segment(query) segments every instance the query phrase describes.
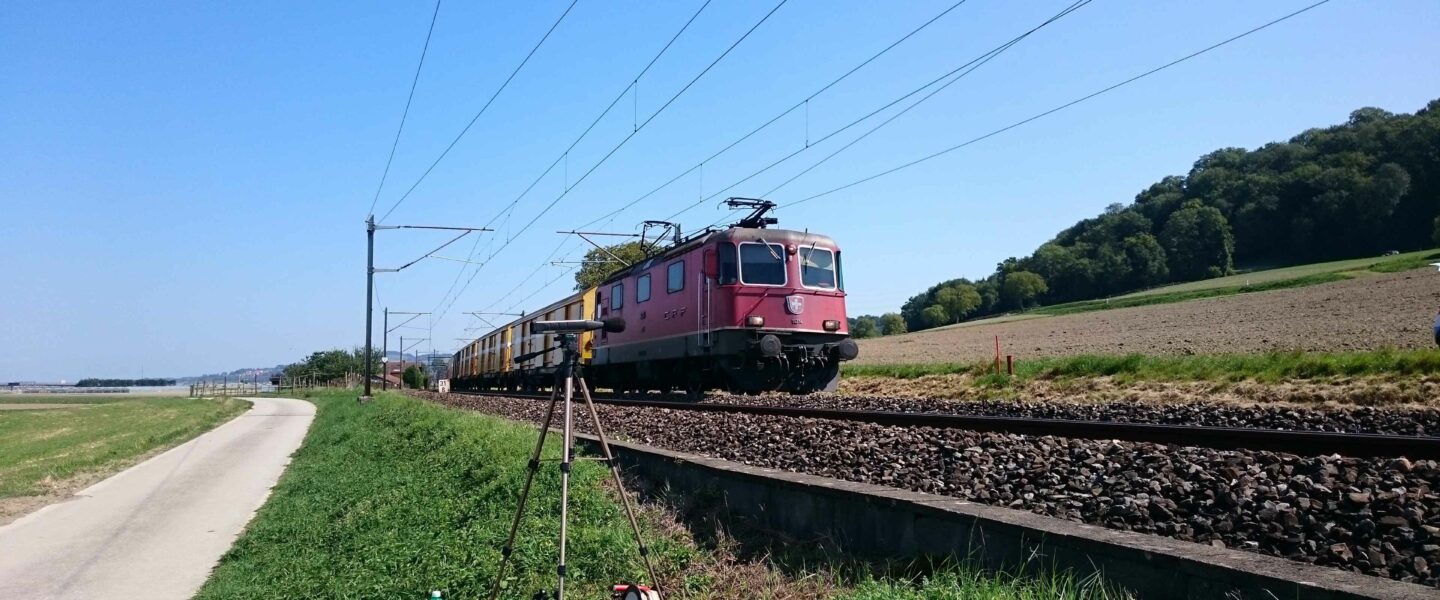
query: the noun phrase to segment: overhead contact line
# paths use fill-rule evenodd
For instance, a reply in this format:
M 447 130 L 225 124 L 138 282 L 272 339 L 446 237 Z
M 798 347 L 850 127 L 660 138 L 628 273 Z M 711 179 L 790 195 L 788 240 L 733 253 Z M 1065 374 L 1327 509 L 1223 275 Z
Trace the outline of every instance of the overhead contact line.
M 600 159 L 571 184 L 567 185 L 561 193 L 517 231 L 510 235 L 506 239 L 484 262 L 488 263 L 496 255 L 505 249 L 515 239 L 522 235 L 540 219 L 551 210 L 572 190 L 597 170 L 650 123 L 667 109 L 686 92 L 775 14 L 789 0 L 781 0 L 762 17 L 670 98 L 658 109 L 643 121 L 637 124 L 634 130 L 613 147 Z M 480 269 L 478 266 L 461 290 L 467 289 Z
M 568 158 L 568 154 L 622 101 L 624 97 L 637 87 L 639 82 L 694 22 L 707 7 L 711 4 L 712 0 L 705 0 L 682 26 L 616 96 L 564 151 L 511 202 L 491 219 L 491 222 L 510 211 L 562 162 Z M 465 269 L 463 266 L 440 302 L 444 304 L 464 274 Z M 489 257 L 475 269 L 483 268 Z M 473 260 L 473 254 L 476 246 L 472 246 L 470 256 Z M 441 313 L 448 312 L 448 307 Z
M 367 211 L 367 216 L 373 216 L 373 212 L 390 170 L 409 111 L 428 50 L 442 0 L 436 0 L 430 23 L 422 50 L 402 114 L 402 116 L 379 183 L 371 205 Z
M 870 56 L 863 61 L 749 132 L 649 192 L 606 214 L 602 215 L 578 228 L 586 228 L 608 217 L 612 217 L 657 193 L 685 176 L 702 168 L 705 163 L 712 161 L 783 118 L 802 108 L 807 108 L 810 101 L 817 97 L 939 20 L 966 2 L 968 0 L 959 0 L 906 34 Z
M 810 143 L 784 156 L 719 190 L 688 205 L 665 219 L 671 220 L 724 194 L 730 190 L 782 164 L 814 147 L 937 84 L 941 85 L 839 150 L 841 151 L 878 130 L 958 81 L 973 71 L 1045 27 L 1089 4 L 1092 0 L 1078 0 L 1031 29 L 906 93 Z M 824 162 L 840 152 L 838 151 L 820 161 Z
M 481 108 L 421 175 L 407 191 L 398 198 L 378 221 L 383 222 L 400 204 L 404 202 L 465 135 L 534 55 L 576 5 L 579 0 L 572 0 L 563 13 L 555 21 L 542 37 L 491 96 Z
M 931 160 L 1050 115 L 1135 82 L 1227 45 L 1278 24 L 1332 1 L 1322 0 L 1200 50 L 1125 80 L 1032 116 L 955 145 L 900 165 L 805 198 L 781 206 L 790 207 L 823 197 L 894 173 Z

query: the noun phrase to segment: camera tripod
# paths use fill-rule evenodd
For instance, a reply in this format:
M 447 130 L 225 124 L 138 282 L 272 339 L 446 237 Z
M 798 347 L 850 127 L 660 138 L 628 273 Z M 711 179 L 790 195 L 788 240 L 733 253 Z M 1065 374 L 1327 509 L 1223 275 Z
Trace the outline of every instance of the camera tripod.
M 553 596 L 554 600 L 564 600 L 565 592 L 569 489 L 571 466 L 574 460 L 572 419 L 575 389 L 579 388 L 602 449 L 603 457 L 595 459 L 608 464 L 652 586 L 658 584 L 648 548 L 642 540 L 639 525 L 619 472 L 619 465 L 615 459 L 580 369 L 580 351 L 577 333 L 558 333 L 559 341 L 555 347 L 523 355 L 513 360 L 518 364 L 552 350 L 562 350 L 562 360 L 557 367 L 556 378 L 546 415 L 539 429 L 539 436 L 528 464 L 526 479 L 508 537 L 501 551 L 502 557 L 490 598 L 494 600 L 498 597 L 535 476 L 539 469 L 543 447 L 546 440 L 558 406 L 563 405 L 562 453 L 560 460 L 561 486 L 561 512 L 557 574 L 557 587 Z M 542 591 L 534 596 L 538 599 L 551 598 Z

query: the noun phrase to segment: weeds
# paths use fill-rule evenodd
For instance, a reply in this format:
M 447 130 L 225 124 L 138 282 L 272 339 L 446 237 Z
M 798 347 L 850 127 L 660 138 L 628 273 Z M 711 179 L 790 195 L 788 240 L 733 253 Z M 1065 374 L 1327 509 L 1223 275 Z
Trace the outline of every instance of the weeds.
M 1317 379 L 1339 377 L 1425 376 L 1440 373 L 1440 349 L 1404 350 L 1384 349 L 1372 351 L 1342 352 L 1278 352 L 1262 354 L 1234 354 L 1175 356 L 1152 356 L 1137 354 L 1113 355 L 1082 355 L 1059 358 L 1039 358 L 1016 361 L 1014 377 L 1020 379 L 1061 379 L 1095 377 L 1113 377 L 1124 380 L 1187 381 L 1231 381 L 1252 380 L 1271 382 L 1289 379 Z M 994 362 L 984 361 L 976 363 L 845 365 L 843 375 L 855 377 L 884 377 L 900 379 L 914 379 L 931 375 L 972 375 L 977 386 L 996 388 L 1009 386 L 1009 376 L 994 374 Z

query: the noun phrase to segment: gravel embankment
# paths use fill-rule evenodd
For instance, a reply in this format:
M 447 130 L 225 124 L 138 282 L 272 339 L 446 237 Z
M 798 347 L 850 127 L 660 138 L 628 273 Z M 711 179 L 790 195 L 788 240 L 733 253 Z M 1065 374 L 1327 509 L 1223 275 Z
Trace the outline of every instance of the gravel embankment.
M 876 397 L 826 394 L 803 395 L 772 395 L 757 397 L 722 395 L 706 400 L 713 403 L 747 404 L 845 410 L 906 412 L 1103 421 L 1226 427 L 1238 427 L 1331 432 L 1440 436 L 1440 410 L 1369 407 L 1316 408 L 1279 405 L 1239 405 L 1230 403 L 1196 402 L 1163 404 L 1121 401 L 1076 403 L 1010 400 L 966 401 Z
M 946 495 L 1104 526 L 1241 549 L 1440 587 L 1440 535 L 1440 467 L 1436 461 L 1372 460 L 1166 446 L 1151 444 L 884 426 L 813 419 L 639 409 L 598 406 L 608 432 L 623 439 L 750 464 Z M 541 419 L 546 403 L 534 400 L 430 394 L 426 396 L 443 404 L 535 422 Z M 589 430 L 588 419 L 576 419 L 581 430 Z

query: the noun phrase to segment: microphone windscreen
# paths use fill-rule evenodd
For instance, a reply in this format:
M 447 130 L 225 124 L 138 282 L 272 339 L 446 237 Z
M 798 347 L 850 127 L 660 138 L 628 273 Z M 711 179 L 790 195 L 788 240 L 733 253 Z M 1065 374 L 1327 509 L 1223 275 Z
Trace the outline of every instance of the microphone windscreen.
M 617 333 L 623 332 L 626 328 L 626 324 L 624 318 L 615 317 L 602 320 L 604 332 Z

